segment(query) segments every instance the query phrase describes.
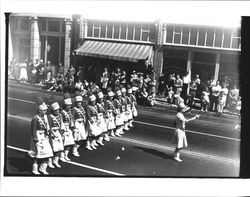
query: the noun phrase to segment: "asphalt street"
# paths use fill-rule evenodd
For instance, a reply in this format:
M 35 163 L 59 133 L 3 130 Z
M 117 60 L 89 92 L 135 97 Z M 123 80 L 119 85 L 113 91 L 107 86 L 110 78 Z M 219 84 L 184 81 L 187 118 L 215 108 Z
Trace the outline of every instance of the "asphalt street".
M 218 118 L 210 113 L 205 113 L 197 120 L 188 124 L 186 132 L 189 146 L 187 150 L 182 151 L 181 156 L 184 161 L 183 163 L 178 163 L 172 159 L 172 154 L 175 146 L 171 140 L 174 132 L 174 120 L 176 113 L 175 108 L 161 106 L 147 107 L 138 106 L 138 116 L 134 122 L 134 126 L 121 137 L 113 137 L 110 142 L 105 142 L 105 145 L 93 151 L 89 151 L 81 147 L 79 152 L 81 156 L 80 158 L 75 158 L 71 155 L 71 161 L 67 163 L 62 163 L 62 169 L 49 169 L 50 174 L 54 176 L 108 177 L 124 176 L 149 177 L 153 176 L 162 177 L 238 177 L 240 168 L 240 134 L 241 130 L 235 126 L 240 124 L 240 117 L 225 114 Z M 31 119 L 36 112 L 36 106 L 35 102 L 38 95 L 49 95 L 49 93 L 38 88 L 13 84 L 9 84 L 8 88 L 6 122 L 6 146 L 5 165 L 6 175 L 25 176 L 31 176 L 31 162 L 26 153 L 29 148 L 30 138 L 30 123 Z M 187 116 L 192 116 L 197 111 L 192 111 Z M 57 94 L 58 100 L 63 98 Z

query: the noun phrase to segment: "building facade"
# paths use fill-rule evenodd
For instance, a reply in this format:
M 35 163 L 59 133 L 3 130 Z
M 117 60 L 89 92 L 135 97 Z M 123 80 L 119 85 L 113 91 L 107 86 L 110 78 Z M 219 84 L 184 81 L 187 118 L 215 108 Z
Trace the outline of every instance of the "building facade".
M 176 73 L 182 76 L 189 70 L 190 78 L 199 73 L 202 82 L 212 78 L 223 81 L 226 76 L 234 83 L 238 83 L 239 75 L 239 62 L 241 50 L 241 45 L 240 28 L 218 27 L 214 26 L 198 25 L 176 24 L 168 23 L 158 20 L 151 22 L 132 22 L 124 21 L 87 19 L 79 15 L 66 16 L 34 14 L 11 14 L 9 17 L 9 59 L 15 57 L 19 62 L 23 61 L 27 57 L 33 59 L 43 59 L 45 63 L 50 60 L 53 65 L 63 64 L 65 74 L 69 66 L 74 65 L 78 71 L 78 66 L 82 66 L 88 79 L 98 80 L 99 76 L 105 67 L 111 70 L 119 67 L 125 70 L 129 73 L 135 70 L 142 72 L 146 72 L 151 69 L 155 71 L 157 78 L 162 74 Z

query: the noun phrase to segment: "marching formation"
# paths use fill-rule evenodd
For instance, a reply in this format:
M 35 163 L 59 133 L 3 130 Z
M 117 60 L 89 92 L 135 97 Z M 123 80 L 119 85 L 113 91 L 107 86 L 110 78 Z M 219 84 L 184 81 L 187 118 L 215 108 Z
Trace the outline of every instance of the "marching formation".
M 53 97 L 50 98 L 46 104 L 43 98 L 38 98 L 38 111 L 31 121 L 31 141 L 30 145 L 29 156 L 33 158 L 32 171 L 33 174 L 41 174 L 48 175 L 47 166 L 51 168 L 61 168 L 60 162 L 66 162 L 71 160 L 69 156 L 80 157 L 78 150 L 81 146 L 90 151 L 97 149 L 98 146 L 103 146 L 105 141 L 110 141 L 110 137 L 120 136 L 133 127 L 133 120 L 137 115 L 135 91 L 134 87 L 116 86 L 113 92 L 110 88 L 105 96 L 101 90 L 94 93 L 89 91 L 88 96 L 88 104 L 83 106 L 83 96 L 78 92 L 76 92 L 73 99 L 69 93 L 63 94 L 63 103 L 61 107 L 58 101 Z

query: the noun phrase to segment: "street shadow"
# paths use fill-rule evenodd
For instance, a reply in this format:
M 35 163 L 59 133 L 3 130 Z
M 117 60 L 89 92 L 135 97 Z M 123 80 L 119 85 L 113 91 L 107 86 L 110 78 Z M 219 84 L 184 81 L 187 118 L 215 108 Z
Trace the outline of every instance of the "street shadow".
M 140 150 L 141 150 L 146 153 L 147 153 L 160 157 L 160 158 L 173 160 L 173 158 L 171 154 L 167 154 L 163 152 L 153 149 L 140 147 L 136 146 L 133 147 Z
M 6 170 L 8 175 L 19 173 L 29 173 L 31 171 L 31 167 L 32 163 L 28 158 L 24 157 L 25 158 L 8 157 L 7 159 L 8 161 L 6 163 L 7 167 L 6 165 Z

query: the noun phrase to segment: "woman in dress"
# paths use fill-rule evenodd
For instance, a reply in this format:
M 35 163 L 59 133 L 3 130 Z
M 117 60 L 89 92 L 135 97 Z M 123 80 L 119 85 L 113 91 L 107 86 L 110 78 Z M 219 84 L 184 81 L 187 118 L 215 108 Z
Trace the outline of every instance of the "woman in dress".
M 86 120 L 86 114 L 85 110 L 82 105 L 83 99 L 80 92 L 76 92 L 75 95 L 75 106 L 72 110 L 72 114 L 74 122 L 75 128 L 73 135 L 74 136 L 75 144 L 73 148 L 73 152 L 72 152 L 74 156 L 78 157 L 80 156 L 78 150 L 83 141 L 87 139 L 87 132 L 85 128 Z
M 31 138 L 30 149 L 28 153 L 33 159 L 32 169 L 32 173 L 37 175 L 41 173 L 45 175 L 46 175 L 50 174 L 46 171 L 48 164 L 48 159 L 52 157 L 53 157 L 53 152 L 49 139 L 49 127 L 48 118 L 46 114 L 47 112 L 47 106 L 44 102 L 42 98 L 38 98 L 38 113 L 32 118 L 31 125 Z
M 183 101 L 178 107 L 177 110 L 177 115 L 175 120 L 176 130 L 175 128 L 175 133 L 174 137 L 175 137 L 177 144 L 176 142 L 176 147 L 173 158 L 175 158 L 173 159 L 179 162 L 183 162 L 182 161 L 180 158 L 180 150 L 184 148 L 187 148 L 188 145 L 186 136 L 185 131 L 185 129 L 186 123 L 196 119 L 197 118 L 199 118 L 199 115 L 195 115 L 194 117 L 190 119 L 186 119 L 184 115 L 190 108 L 186 107 Z
M 52 148 L 54 153 L 54 157 L 49 159 L 49 163 L 48 164 L 50 168 L 54 168 L 54 166 L 61 168 L 60 164 L 59 163 L 59 157 L 62 156 L 64 149 L 63 141 L 61 133 L 62 127 L 63 126 L 62 121 L 62 117 L 59 111 L 60 109 L 60 107 L 58 103 L 55 99 L 50 100 L 51 114 L 48 115 L 48 120 L 50 128 L 50 137 Z M 66 162 L 66 160 L 62 157 L 64 162 Z

